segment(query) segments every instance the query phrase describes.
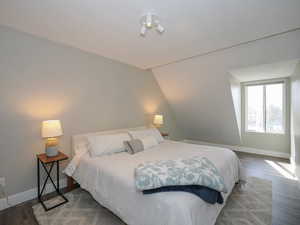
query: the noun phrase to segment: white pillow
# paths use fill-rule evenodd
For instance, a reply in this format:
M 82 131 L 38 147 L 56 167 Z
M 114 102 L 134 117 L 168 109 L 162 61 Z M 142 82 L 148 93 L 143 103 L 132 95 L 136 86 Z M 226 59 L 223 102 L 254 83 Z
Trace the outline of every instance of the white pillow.
M 86 139 L 85 141 L 83 141 L 79 143 L 77 143 L 74 147 L 75 155 L 81 155 L 88 151 L 88 147 L 89 147 Z
M 151 136 L 147 136 L 149 137 L 146 137 L 142 139 L 140 139 L 144 147 L 144 150 L 146 150 L 155 146 L 159 144 L 155 137 Z
M 128 131 L 128 132 L 133 139 L 143 139 L 149 136 L 150 136 L 154 137 L 157 141 L 159 143 L 163 142 L 164 140 L 159 131 L 155 128 L 149 128 L 147 129 L 138 130 Z
M 89 151 L 92 157 L 99 156 L 116 153 L 120 152 L 125 151 L 124 141 L 129 141 L 130 137 L 128 133 L 118 133 L 116 134 L 108 134 L 104 135 L 92 136 L 87 137 L 87 138 L 89 145 Z

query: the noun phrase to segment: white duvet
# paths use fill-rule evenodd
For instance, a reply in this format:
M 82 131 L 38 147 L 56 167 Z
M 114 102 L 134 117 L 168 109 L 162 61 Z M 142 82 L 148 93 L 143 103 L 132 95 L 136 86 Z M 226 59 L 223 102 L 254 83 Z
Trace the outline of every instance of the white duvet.
M 215 222 L 219 213 L 226 203 L 221 205 L 217 204 L 212 205 L 205 202 L 197 196 L 190 193 L 180 192 L 168 192 L 144 195 L 136 189 L 134 179 L 134 170 L 138 164 L 148 161 L 185 158 L 195 156 L 202 156 L 206 157 L 214 163 L 223 177 L 229 193 L 223 196 L 225 201 L 237 181 L 243 178 L 239 160 L 234 152 L 230 150 L 217 147 L 190 144 L 179 142 L 169 141 L 165 141 L 154 148 L 132 155 L 124 152 L 100 157 L 91 158 L 88 153 L 76 156 L 70 163 L 66 170 L 67 174 L 72 175 L 82 188 L 90 192 L 96 201 L 107 208 L 120 217 L 123 221 L 129 225 L 213 225 Z

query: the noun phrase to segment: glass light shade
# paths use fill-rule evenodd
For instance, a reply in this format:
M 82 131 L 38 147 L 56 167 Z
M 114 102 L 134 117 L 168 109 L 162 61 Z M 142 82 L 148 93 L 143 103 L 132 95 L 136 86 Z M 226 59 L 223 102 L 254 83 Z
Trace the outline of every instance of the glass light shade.
M 42 137 L 45 138 L 49 138 L 61 136 L 63 135 L 62 127 L 60 121 L 58 120 L 47 120 L 42 122 Z
M 155 126 L 156 125 L 163 125 L 163 115 L 155 115 L 154 118 L 153 122 Z

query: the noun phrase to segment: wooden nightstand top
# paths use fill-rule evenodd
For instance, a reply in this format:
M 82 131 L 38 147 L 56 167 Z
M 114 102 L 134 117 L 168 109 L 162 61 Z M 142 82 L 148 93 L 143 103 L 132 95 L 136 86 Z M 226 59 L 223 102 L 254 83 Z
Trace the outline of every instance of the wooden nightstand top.
M 38 154 L 37 157 L 41 162 L 45 163 L 45 164 L 54 162 L 58 161 L 67 160 L 69 157 L 63 153 L 59 151 L 59 154 L 56 156 L 52 157 L 48 157 L 45 153 L 41 154 Z
M 162 137 L 168 137 L 170 135 L 168 133 L 162 132 L 161 133 Z

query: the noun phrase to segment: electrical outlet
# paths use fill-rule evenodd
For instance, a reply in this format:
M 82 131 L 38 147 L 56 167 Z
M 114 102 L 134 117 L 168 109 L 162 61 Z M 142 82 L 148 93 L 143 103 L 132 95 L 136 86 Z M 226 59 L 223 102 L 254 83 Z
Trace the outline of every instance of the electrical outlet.
M 3 187 L 5 187 L 6 183 L 5 181 L 5 177 L 0 177 L 0 185 Z

